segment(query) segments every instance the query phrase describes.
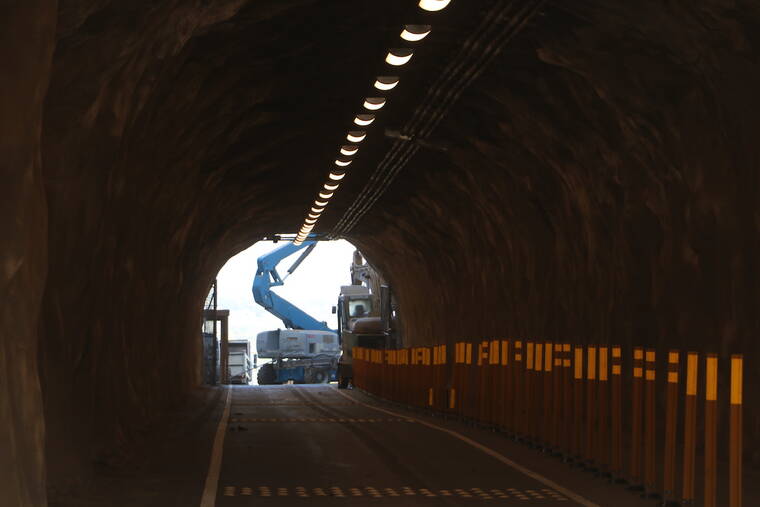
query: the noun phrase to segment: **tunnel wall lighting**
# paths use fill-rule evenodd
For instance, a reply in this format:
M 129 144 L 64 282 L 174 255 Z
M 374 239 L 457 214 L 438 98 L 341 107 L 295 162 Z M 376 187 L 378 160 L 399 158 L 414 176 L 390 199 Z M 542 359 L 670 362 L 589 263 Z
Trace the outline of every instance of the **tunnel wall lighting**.
M 389 64 L 395 66 L 400 66 L 405 64 L 411 59 L 413 54 L 413 50 L 406 48 L 396 48 L 390 50 L 386 57 L 385 61 Z
M 364 131 L 349 131 L 347 135 L 347 139 L 348 141 L 357 143 L 362 141 L 366 136 L 366 132 Z
M 351 156 L 357 153 L 358 149 L 358 147 L 354 145 L 343 145 L 340 150 L 341 155 Z
M 321 192 L 318 194 L 320 198 L 325 199 L 330 199 L 334 194 L 331 192 Z
M 336 190 L 339 186 L 339 184 L 335 184 L 325 183 L 323 187 L 325 190 L 332 191 Z
M 324 208 L 328 203 L 327 201 L 323 201 L 315 200 L 314 204 L 318 207 L 320 207 Z
M 345 176 L 345 172 L 331 172 L 329 175 L 329 179 L 334 181 L 338 181 L 342 180 Z
M 319 220 L 317 219 L 305 219 L 304 222 L 305 224 L 310 225 L 314 224 Z
M 378 76 L 374 84 L 374 87 L 379 90 L 385 91 L 393 89 L 399 82 L 399 78 L 395 76 Z
M 339 158 L 335 160 L 335 164 L 340 167 L 344 167 L 350 165 L 351 161 L 353 160 L 346 158 Z
M 430 25 L 405 25 L 405 27 L 399 36 L 406 41 L 414 42 L 419 41 L 423 39 L 430 33 L 431 29 Z
M 385 98 L 379 97 L 369 97 L 365 99 L 363 106 L 369 110 L 379 110 L 384 106 L 386 101 Z
M 321 214 L 321 213 L 324 209 L 324 207 L 317 208 L 315 207 L 311 207 L 311 211 L 314 213 L 318 213 Z
M 354 123 L 360 126 L 365 126 L 369 125 L 373 122 L 375 118 L 373 114 L 357 114 L 354 120 Z
M 420 8 L 424 10 L 433 12 L 443 10 L 450 2 L 450 0 L 420 0 L 419 4 L 418 4 Z

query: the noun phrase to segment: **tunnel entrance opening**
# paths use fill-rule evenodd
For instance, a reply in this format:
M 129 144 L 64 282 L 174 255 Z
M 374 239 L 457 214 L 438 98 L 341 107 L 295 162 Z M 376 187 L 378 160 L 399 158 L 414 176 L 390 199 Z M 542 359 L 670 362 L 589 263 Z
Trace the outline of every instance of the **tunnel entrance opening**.
M 285 241 L 277 243 L 259 242 L 228 260 L 219 272 L 206 301 L 212 301 L 224 308 L 223 336 L 209 341 L 213 343 L 208 354 L 208 332 L 204 333 L 203 372 L 221 368 L 221 375 L 203 377 L 215 379 L 219 382 L 261 385 L 337 383 L 346 388 L 351 380 L 352 347 L 357 346 L 387 347 L 396 342 L 397 332 L 391 333 L 393 324 L 398 322 L 398 306 L 392 298 L 390 288 L 378 271 L 374 269 L 349 242 L 341 240 L 312 242 L 300 245 Z M 227 344 L 232 341 L 239 342 L 236 351 Z

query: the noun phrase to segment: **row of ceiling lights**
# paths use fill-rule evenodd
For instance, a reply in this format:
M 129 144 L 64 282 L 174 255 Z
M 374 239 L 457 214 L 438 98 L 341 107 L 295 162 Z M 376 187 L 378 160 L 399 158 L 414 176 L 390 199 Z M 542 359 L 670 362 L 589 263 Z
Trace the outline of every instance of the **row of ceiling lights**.
M 352 130 L 347 133 L 346 140 L 353 144 L 342 145 L 339 151 L 340 155 L 334 160 L 335 168 L 331 170 L 325 183 L 319 193 L 294 241 L 294 245 L 300 245 L 306 240 L 318 221 L 325 208 L 335 193 L 346 174 L 346 168 L 352 161 L 359 148 L 358 144 L 365 139 L 367 134 L 365 130 Z M 360 127 L 366 127 L 374 122 L 375 116 L 372 112 L 381 109 L 387 101 L 384 97 L 367 97 L 363 104 L 364 109 L 370 112 L 357 114 L 353 120 L 354 124 Z M 399 37 L 408 42 L 422 41 L 431 31 L 430 25 L 406 25 Z M 389 51 L 385 59 L 386 64 L 396 67 L 401 66 L 409 62 L 413 54 L 413 48 L 394 48 Z M 399 83 L 399 78 L 395 76 L 379 76 L 374 83 L 374 89 L 385 92 L 391 90 Z M 445 8 L 452 0 L 420 0 L 418 4 L 421 9 L 428 11 L 439 11 Z

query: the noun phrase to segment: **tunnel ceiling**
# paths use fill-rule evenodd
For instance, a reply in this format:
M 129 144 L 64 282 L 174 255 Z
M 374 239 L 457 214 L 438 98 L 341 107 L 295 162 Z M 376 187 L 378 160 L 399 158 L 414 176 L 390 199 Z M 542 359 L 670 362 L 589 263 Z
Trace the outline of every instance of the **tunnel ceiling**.
M 7 95 L 21 117 L 34 110 L 19 139 L 38 175 L 14 182 L 28 225 L 17 241 L 30 251 L 25 275 L 37 289 L 26 291 L 24 338 L 38 346 L 47 435 L 47 471 L 53 488 L 78 480 L 81 469 L 134 439 L 138 422 L 150 421 L 153 407 L 178 400 L 199 380 L 197 331 L 202 297 L 223 262 L 264 235 L 297 231 L 376 75 L 385 75 L 383 58 L 405 23 L 430 23 L 433 29 L 401 76 L 316 232 L 348 237 L 387 275 L 401 304 L 407 344 L 420 344 L 497 335 L 688 348 L 756 357 L 758 326 L 758 177 L 760 5 L 752 1 L 660 2 L 455 0 L 442 12 L 423 16 L 414 1 L 282 0 L 156 1 L 60 0 L 57 7 L 36 2 L 10 39 L 26 57 L 18 86 Z M 388 154 L 410 143 L 383 136 L 384 129 L 405 131 L 417 115 L 439 115 L 401 167 L 380 173 Z M 36 368 L 23 369 L 23 392 L 37 393 Z M 380 181 L 389 186 L 371 207 L 360 203 Z M 751 413 L 749 449 L 760 435 L 760 414 Z M 444 114 L 420 106 L 451 102 Z M 19 353 L 34 365 L 34 348 Z M 460 67 L 451 67 L 464 52 L 470 55 Z M 435 88 L 449 77 L 459 85 Z

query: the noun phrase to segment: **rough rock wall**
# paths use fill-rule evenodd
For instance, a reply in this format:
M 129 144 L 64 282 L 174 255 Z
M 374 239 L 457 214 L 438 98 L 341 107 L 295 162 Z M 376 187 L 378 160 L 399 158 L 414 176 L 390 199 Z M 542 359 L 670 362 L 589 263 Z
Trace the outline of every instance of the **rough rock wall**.
M 314 80 L 325 69 L 322 55 L 345 49 L 346 30 L 363 31 L 362 26 L 339 22 L 347 2 L 277 1 L 62 1 L 50 90 L 46 99 L 43 158 L 50 219 L 49 270 L 41 322 L 41 376 L 48 424 L 47 465 L 51 497 L 64 498 L 86 486 L 93 469 L 105 469 L 128 460 L 131 447 L 166 407 L 181 400 L 188 389 L 199 382 L 200 308 L 211 279 L 227 259 L 264 235 L 293 228 L 323 173 L 303 170 L 316 152 L 327 144 L 307 133 L 340 130 L 325 120 L 346 84 Z M 313 83 L 310 90 L 319 100 L 303 92 L 304 83 Z M 332 59 L 336 69 L 346 62 Z
M 0 18 L 3 58 L 17 81 L 0 80 L 0 150 L 8 192 L 0 205 L 9 224 L 2 256 L 3 324 L 0 438 L 13 444 L 21 462 L 0 454 L 0 489 L 17 493 L 19 505 L 42 505 L 42 427 L 35 364 L 37 327 L 47 432 L 46 455 L 52 497 L 61 497 L 94 466 L 118 463 L 162 407 L 175 402 L 198 381 L 198 309 L 210 280 L 226 259 L 262 235 L 294 228 L 325 172 L 312 161 L 328 159 L 354 105 L 345 103 L 364 83 L 367 62 L 358 55 L 384 51 L 389 26 L 396 26 L 408 2 L 386 2 L 383 10 L 351 8 L 350 1 L 151 1 L 62 0 L 51 68 L 54 3 L 33 2 Z M 758 9 L 754 2 L 606 2 L 588 0 L 571 4 L 552 2 L 466 93 L 430 141 L 450 147 L 447 155 L 421 150 L 383 200 L 352 233 L 352 238 L 392 281 L 404 310 L 406 334 L 414 344 L 495 335 L 639 344 L 745 353 L 751 365 L 759 359 L 753 338 L 758 332 L 758 132 Z M 747 450 L 759 448 L 760 416 L 754 408 L 747 414 Z M 45 199 L 41 193 L 38 147 L 41 127 Z M 748 384 L 758 386 L 757 368 L 747 367 Z M 344 192 L 331 207 L 348 205 Z
M 0 6 L 0 60 L 3 70 L 0 80 L 0 171 L 2 194 L 0 201 L 0 223 L 4 224 L 0 244 L 0 322 L 3 326 L 0 330 L 0 504 L 13 506 L 40 507 L 46 504 L 44 458 L 44 427 L 39 379 L 37 373 L 37 327 L 46 274 L 47 242 L 46 212 L 40 161 L 40 138 L 43 104 L 48 82 L 55 32 L 55 2 L 31 0 L 22 4 Z
M 431 151 L 414 159 L 354 240 L 393 282 L 404 311 L 406 336 L 421 343 L 499 336 L 647 346 L 719 353 L 725 367 L 730 353 L 745 353 L 747 386 L 760 384 L 759 345 L 760 276 L 757 261 L 760 251 L 760 118 L 759 7 L 739 2 L 687 4 L 581 2 L 565 9 L 548 8 L 545 17 L 523 33 L 463 99 L 430 141 L 450 146 L 448 157 Z M 760 396 L 755 388 L 746 387 L 746 455 L 760 465 Z M 727 385 L 721 385 L 721 400 L 727 400 Z

